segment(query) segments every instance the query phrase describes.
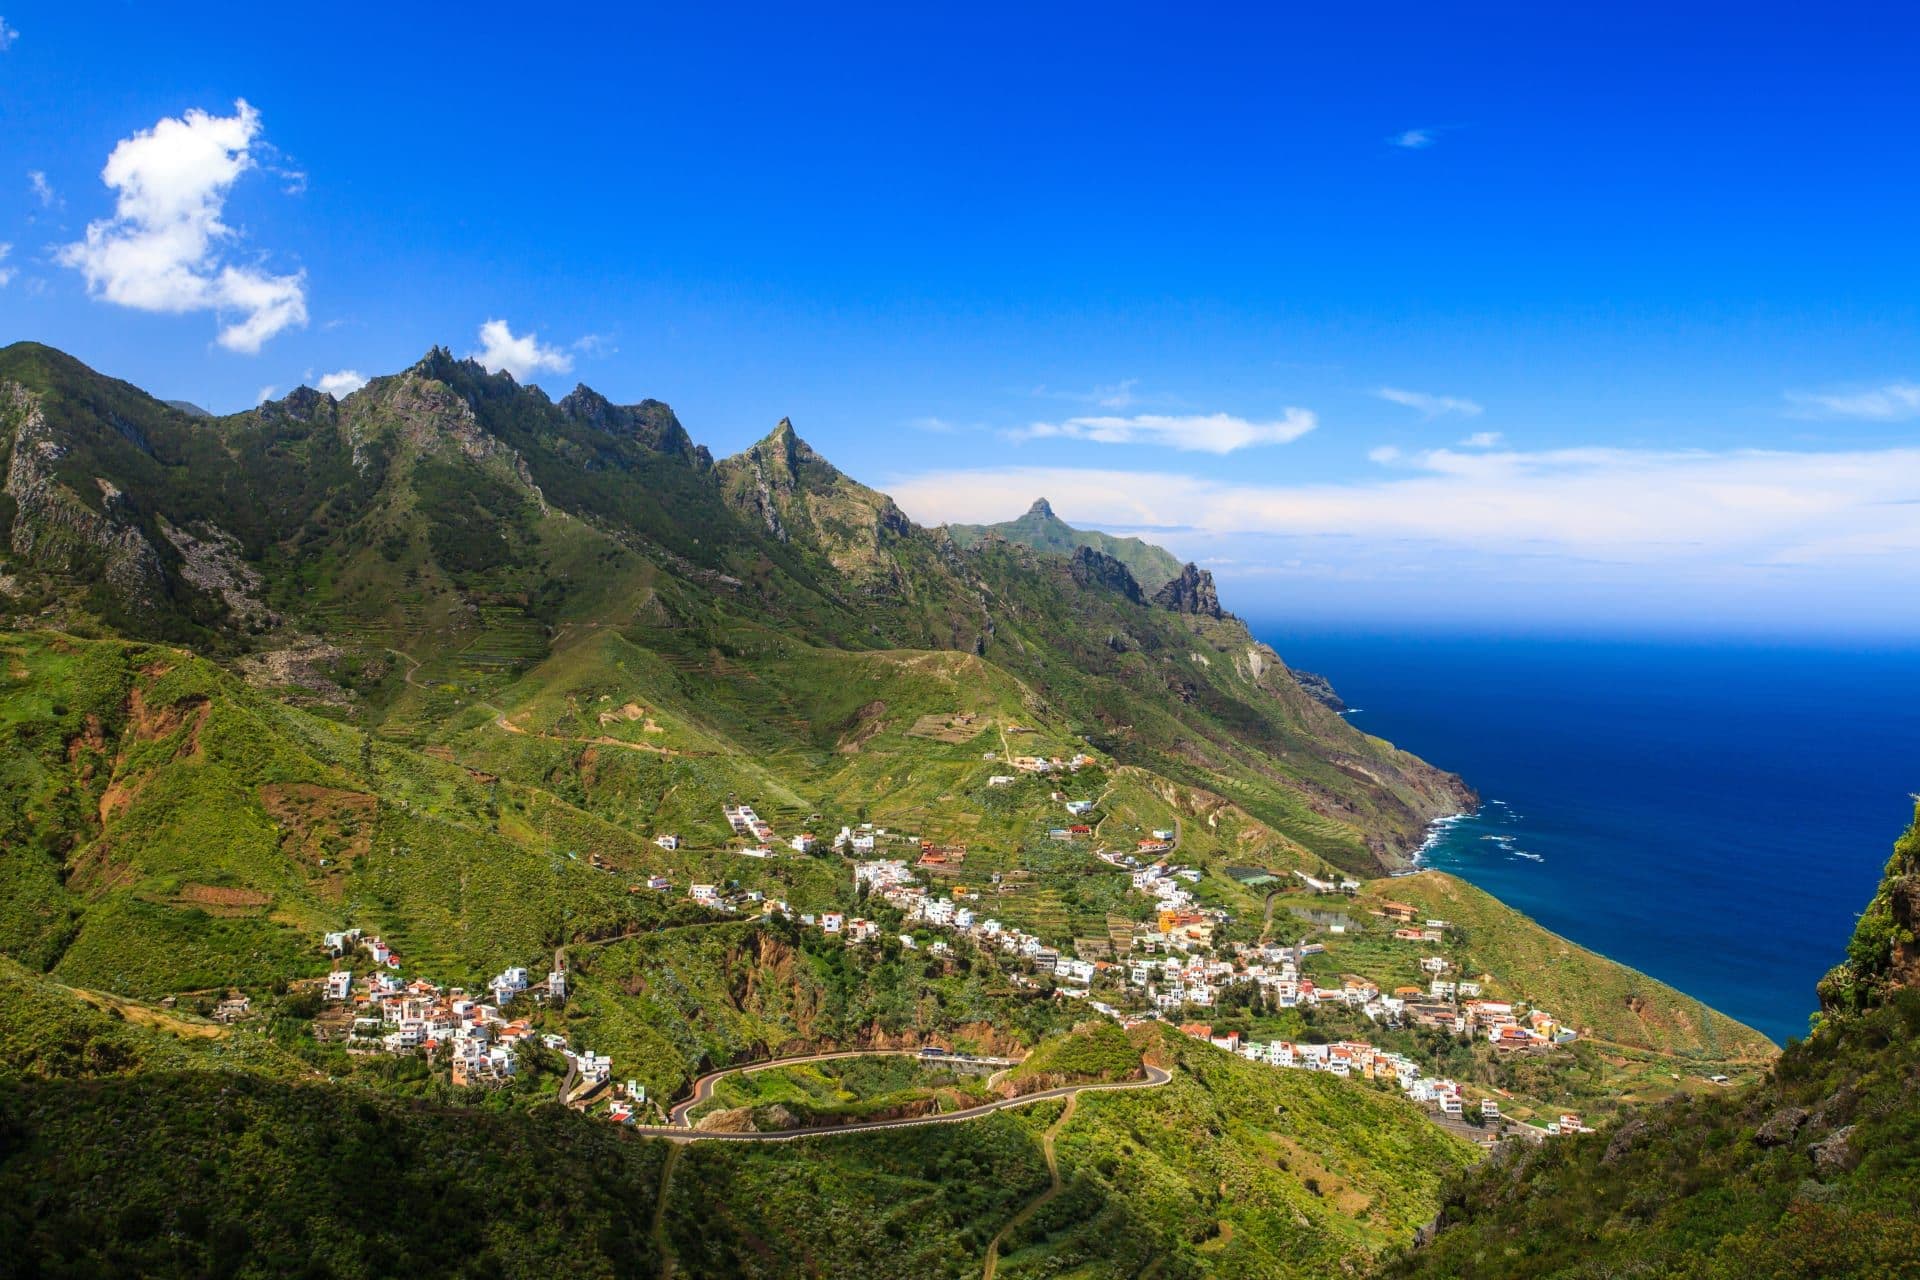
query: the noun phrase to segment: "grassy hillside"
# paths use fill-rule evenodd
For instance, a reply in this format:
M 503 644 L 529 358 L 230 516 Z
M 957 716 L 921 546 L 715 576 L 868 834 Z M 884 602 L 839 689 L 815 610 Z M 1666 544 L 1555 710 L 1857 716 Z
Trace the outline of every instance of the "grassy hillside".
M 1555 1141 L 1476 1171 L 1448 1192 L 1441 1230 L 1431 1244 L 1402 1256 L 1389 1271 L 1395 1275 L 1445 1277 L 1645 1275 L 1709 1278 L 1920 1275 L 1920 1229 L 1912 1210 L 1920 1195 L 1920 969 L 1915 939 L 1920 920 L 1920 825 L 1903 837 L 1843 964 L 1821 986 L 1827 1008 L 1811 1037 L 1791 1044 L 1759 1085 L 1706 1098 L 1684 1098 L 1633 1113 L 1599 1134 Z
M 1442 1132 L 1394 1093 L 1361 1082 L 1265 1068 L 1162 1028 L 1140 1033 L 1150 1056 L 1174 1068 L 1175 1082 L 1161 1089 L 1086 1095 L 1055 1140 L 1065 1190 L 1004 1246 L 1001 1275 L 1132 1276 L 1152 1266 L 1165 1276 L 1307 1276 L 1350 1271 L 1411 1230 L 1446 1179 L 1475 1158 L 1468 1145 Z

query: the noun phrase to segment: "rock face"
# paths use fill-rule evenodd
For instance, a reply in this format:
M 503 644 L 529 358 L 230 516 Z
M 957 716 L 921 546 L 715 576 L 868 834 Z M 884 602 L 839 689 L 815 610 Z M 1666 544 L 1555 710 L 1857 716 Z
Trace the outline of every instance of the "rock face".
M 47 424 L 37 397 L 15 384 L 0 385 L 0 413 L 17 423 L 3 491 L 15 507 L 9 531 L 9 550 L 29 563 L 58 572 L 78 572 L 90 563 L 100 565 L 100 577 L 135 616 L 146 614 L 167 586 L 158 552 L 139 527 L 132 508 L 118 488 L 104 478 L 94 477 L 99 494 L 97 509 L 60 481 L 56 468 L 67 452 Z
M 1076 584 L 1084 588 L 1097 587 L 1116 592 L 1136 604 L 1144 603 L 1143 593 L 1128 567 L 1115 557 L 1083 545 L 1076 550 L 1070 561 L 1070 571 Z M 1045 506 L 1043 498 L 1035 507 Z
M 1211 574 L 1190 562 L 1183 567 L 1180 573 L 1154 594 L 1153 603 L 1171 611 L 1219 619 L 1224 616 Z
M 1755 1141 L 1763 1146 L 1777 1146 L 1790 1142 L 1809 1116 L 1807 1110 L 1800 1107 L 1784 1107 L 1774 1112 L 1755 1130 Z

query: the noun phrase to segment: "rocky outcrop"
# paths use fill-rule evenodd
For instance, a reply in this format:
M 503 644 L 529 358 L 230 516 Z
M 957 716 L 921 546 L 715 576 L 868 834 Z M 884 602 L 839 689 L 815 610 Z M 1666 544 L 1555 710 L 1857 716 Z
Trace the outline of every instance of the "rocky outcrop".
M 1211 573 L 1188 562 L 1178 575 L 1159 589 L 1153 596 L 1153 604 L 1175 612 L 1218 619 L 1224 616 Z
M 1833 1177 L 1852 1170 L 1859 1162 L 1860 1154 L 1855 1148 L 1854 1141 L 1856 1126 L 1848 1125 L 1833 1132 L 1819 1142 L 1812 1144 L 1808 1150 L 1818 1174 L 1823 1177 Z
M 1296 682 L 1308 695 L 1335 712 L 1344 712 L 1349 708 L 1326 677 L 1315 673 L 1294 669 L 1290 672 Z
M 1783 1107 L 1773 1112 L 1755 1131 L 1755 1142 L 1764 1147 L 1779 1146 L 1791 1141 L 1806 1121 L 1809 1113 L 1804 1107 Z
M 1115 557 L 1086 546 L 1080 546 L 1074 553 L 1070 561 L 1070 571 L 1076 584 L 1083 588 L 1098 588 L 1116 592 L 1135 604 L 1145 604 L 1144 595 L 1128 567 Z M 1035 506 L 1044 506 L 1043 500 Z

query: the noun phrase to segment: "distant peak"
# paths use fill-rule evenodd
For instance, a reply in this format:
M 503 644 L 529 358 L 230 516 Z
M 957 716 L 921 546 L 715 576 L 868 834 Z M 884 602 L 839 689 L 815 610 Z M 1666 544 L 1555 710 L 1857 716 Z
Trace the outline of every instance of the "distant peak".
M 1058 519 L 1048 500 L 1044 496 L 1035 500 L 1026 513 L 1027 516 L 1043 519 Z

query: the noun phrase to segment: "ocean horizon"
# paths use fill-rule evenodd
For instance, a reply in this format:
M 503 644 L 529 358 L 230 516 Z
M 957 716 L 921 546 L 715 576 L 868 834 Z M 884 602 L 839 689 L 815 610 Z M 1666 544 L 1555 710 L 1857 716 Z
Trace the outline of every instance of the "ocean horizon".
M 1435 825 L 1421 862 L 1481 886 L 1558 934 L 1662 980 L 1779 1041 L 1806 1034 L 1818 979 L 1839 960 L 1920 791 L 1920 648 L 1655 639 L 1534 637 L 1337 629 L 1255 621 L 1249 625 L 1291 665 L 1325 675 L 1347 703 L 1350 722 L 1463 777 L 1483 797 L 1479 813 Z

